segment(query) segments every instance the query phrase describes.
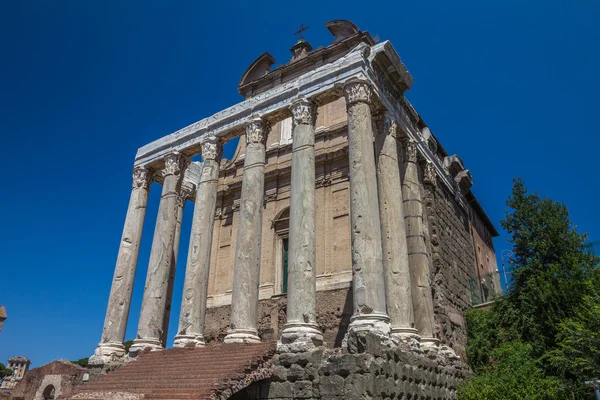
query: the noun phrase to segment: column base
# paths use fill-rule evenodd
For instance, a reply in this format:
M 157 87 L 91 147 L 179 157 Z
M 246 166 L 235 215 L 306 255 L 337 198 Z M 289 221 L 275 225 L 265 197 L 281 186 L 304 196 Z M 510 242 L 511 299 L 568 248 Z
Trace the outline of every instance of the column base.
M 174 341 L 174 347 L 179 348 L 198 348 L 205 347 L 206 344 L 202 335 L 176 335 Z
M 372 313 L 370 314 L 356 314 L 351 317 L 351 322 L 348 328 L 348 331 L 360 332 L 367 331 L 383 336 L 389 337 L 391 329 L 390 324 L 390 319 L 388 315 L 383 313 Z
M 230 329 L 227 335 L 224 339 L 224 343 L 259 343 L 261 342 L 260 338 L 256 329 Z
M 129 359 L 135 359 L 141 352 L 146 351 L 158 351 L 165 350 L 161 343 L 160 339 L 152 338 L 136 338 L 133 343 L 129 351 Z
M 427 357 L 432 358 L 432 359 L 436 358 L 439 351 L 439 339 L 431 337 L 422 337 L 420 342 L 421 348 Z
M 395 338 L 402 342 L 406 343 L 414 341 L 420 342 L 421 338 L 418 334 L 418 330 L 413 328 L 399 327 L 392 327 L 390 335 Z
M 285 352 L 304 352 L 312 350 L 323 345 L 323 337 L 316 324 L 296 322 L 290 322 L 285 325 L 281 337 L 277 344 L 277 351 L 282 353 Z
M 126 351 L 123 343 L 117 342 L 105 342 L 99 344 L 95 351 L 93 356 L 90 357 L 88 363 L 92 365 L 100 366 L 109 363 L 121 363 L 125 361 Z

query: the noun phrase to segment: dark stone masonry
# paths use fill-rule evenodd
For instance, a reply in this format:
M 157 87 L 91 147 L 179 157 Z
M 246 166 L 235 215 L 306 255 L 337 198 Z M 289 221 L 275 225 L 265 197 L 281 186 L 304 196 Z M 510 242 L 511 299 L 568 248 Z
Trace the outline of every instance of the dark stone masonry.
M 468 373 L 468 367 L 459 359 L 442 351 L 426 354 L 403 345 L 398 346 L 382 343 L 379 337 L 371 333 L 356 334 L 348 338 L 348 352 L 341 349 L 321 349 L 303 353 L 288 353 L 278 354 L 273 357 L 272 375 L 270 379 L 256 382 L 234 395 L 231 399 L 273 400 L 294 399 L 350 400 L 357 399 L 447 399 L 455 397 L 457 386 Z

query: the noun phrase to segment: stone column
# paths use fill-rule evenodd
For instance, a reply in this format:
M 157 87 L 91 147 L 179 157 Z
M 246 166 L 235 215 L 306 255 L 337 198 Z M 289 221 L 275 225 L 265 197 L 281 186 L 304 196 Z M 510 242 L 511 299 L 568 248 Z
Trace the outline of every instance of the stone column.
M 432 294 L 429 270 L 429 263 L 423 227 L 423 212 L 417 160 L 417 144 L 412 140 L 406 140 L 406 162 L 404 178 L 402 187 L 409 260 L 411 275 L 412 296 L 414 311 L 415 325 L 421 338 L 421 345 L 437 347 L 438 341 L 434 336 L 434 314 Z
M 172 264 L 169 276 L 165 314 L 163 322 L 163 327 L 161 339 L 162 346 L 166 347 L 172 302 L 172 300 L 178 255 L 179 250 L 182 221 L 185 205 L 190 196 L 195 190 L 195 185 L 191 182 L 184 179 L 182 182 L 178 197 L 176 225 L 175 235 L 173 243 L 173 254 L 174 260 Z
M 136 167 L 133 171 L 133 185 L 118 254 L 101 340 L 93 356 L 88 360 L 91 365 L 101 365 L 108 362 L 122 360 L 126 353 L 123 343 L 127 325 L 134 281 L 147 205 L 148 195 L 152 179 L 152 172 L 147 167 Z
M 377 167 L 377 177 L 381 226 L 384 274 L 385 272 L 387 312 L 390 318 L 392 335 L 403 341 L 418 339 L 417 331 L 414 327 L 414 319 L 411 289 L 411 284 L 403 206 L 401 201 L 402 191 L 398 159 L 397 140 L 397 124 L 393 116 L 386 114 L 381 117 L 379 130 L 376 141 Z
M 205 345 L 203 334 L 205 320 L 208 291 L 209 275 L 214 222 L 215 218 L 220 159 L 222 152 L 222 147 L 218 138 L 212 137 L 202 144 L 202 155 L 203 159 L 201 176 L 197 191 L 187 261 L 178 332 L 175 338 L 174 347 L 201 347 Z
M 348 119 L 350 198 L 351 236 L 352 248 L 353 287 L 354 313 L 349 330 L 369 330 L 387 336 L 390 330 L 389 319 L 386 310 L 385 287 L 382 256 L 381 228 L 378 204 L 376 169 L 374 155 L 372 119 L 370 105 L 372 94 L 370 84 L 364 81 L 354 80 L 345 83 L 344 90 L 346 99 Z
M 287 301 L 287 318 L 278 347 L 279 351 L 307 351 L 322 344 L 323 339 L 316 320 L 316 211 L 315 188 L 315 130 L 316 108 L 310 100 L 300 99 L 292 103 L 290 109 L 292 113 L 293 133 L 289 235 L 289 256 Z
M 260 342 L 257 329 L 261 247 L 263 205 L 264 195 L 265 143 L 269 128 L 268 123 L 259 117 L 250 121 L 246 126 L 246 146 L 243 176 L 240 208 L 238 216 L 238 226 L 236 246 L 236 255 L 234 267 L 230 328 L 224 340 L 226 343 L 243 342 Z
M 165 156 L 165 166 L 160 172 L 164 178 L 162 191 L 152 246 L 140 316 L 137 335 L 130 350 L 130 356 L 135 357 L 141 350 L 160 350 L 164 348 L 162 343 L 168 293 L 169 280 L 175 260 L 174 245 L 176 237 L 180 190 L 185 169 L 189 163 L 189 160 L 177 152 Z

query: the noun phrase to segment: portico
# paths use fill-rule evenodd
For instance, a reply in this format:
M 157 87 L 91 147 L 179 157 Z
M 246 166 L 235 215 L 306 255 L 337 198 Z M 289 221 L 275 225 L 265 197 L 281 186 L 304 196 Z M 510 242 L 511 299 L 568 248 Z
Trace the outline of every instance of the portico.
M 238 136 L 244 141 L 243 169 L 233 264 L 230 321 L 225 343 L 261 341 L 258 329 L 263 226 L 263 212 L 269 199 L 269 188 L 265 186 L 268 140 L 272 127 L 291 118 L 291 176 L 289 199 L 289 238 L 286 322 L 278 344 L 280 351 L 306 351 L 323 344 L 316 303 L 318 222 L 316 190 L 317 185 L 315 137 L 318 133 L 316 122 L 319 110 L 335 102 L 345 102 L 346 120 L 341 124 L 347 135 L 353 313 L 349 330 L 368 330 L 395 343 L 410 338 L 437 346 L 434 329 L 434 311 L 427 253 L 423 240 L 422 213 L 418 191 L 421 180 L 416 155 L 427 162 L 429 178 L 455 188 L 441 162 L 424 142 L 410 106 L 402 94 L 412 85 L 412 78 L 389 42 L 375 43 L 369 34 L 346 21 L 332 21 L 328 26 L 335 39 L 329 47 L 312 52 L 309 44 L 301 41 L 292 48 L 293 60 L 271 72 L 274 59 L 266 52 L 250 66 L 242 78 L 239 88 L 246 100 L 140 148 L 134 161 L 134 182 L 109 300 L 101 342 L 89 362 L 100 364 L 123 359 L 125 355 L 123 345 L 150 186 L 154 181 L 163 185 L 136 337 L 130 352 L 132 357 L 145 350 L 157 351 L 165 348 L 183 208 L 187 200 L 195 202 L 178 329 L 174 347 L 201 347 L 205 345 L 204 333 L 210 272 L 218 198 L 222 145 Z M 201 154 L 201 164 L 190 160 Z M 397 146 L 401 137 L 409 145 Z

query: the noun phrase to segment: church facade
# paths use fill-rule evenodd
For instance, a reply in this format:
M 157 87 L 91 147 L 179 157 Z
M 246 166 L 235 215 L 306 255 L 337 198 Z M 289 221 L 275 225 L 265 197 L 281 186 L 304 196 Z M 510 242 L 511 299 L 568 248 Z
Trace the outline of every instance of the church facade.
M 163 185 L 136 337 L 128 357 L 164 349 L 167 337 L 174 335 L 176 348 L 200 348 L 215 343 L 248 343 L 276 341 L 278 354 L 309 352 L 324 348 L 356 348 L 355 336 L 368 333 L 388 346 L 405 346 L 421 354 L 444 354 L 451 359 L 465 356 L 466 334 L 464 312 L 473 305 L 470 279 L 478 278 L 474 233 L 490 238 L 498 234 L 471 191 L 472 175 L 458 156 L 447 153 L 405 95 L 414 81 L 389 41 L 378 43 L 349 21 L 335 20 L 325 24 L 334 37 L 330 45 L 315 50 L 303 39 L 294 44 L 290 61 L 272 70 L 275 61 L 269 53 L 262 54 L 245 72 L 237 88 L 246 100 L 140 148 L 135 159 L 132 190 L 101 340 L 90 363 L 101 364 L 122 361 L 126 356 L 123 344 L 150 184 Z M 173 293 L 174 273 L 180 251 L 187 251 L 186 272 L 183 293 Z M 190 243 L 179 243 L 183 207 L 195 207 Z M 167 332 L 173 295 L 182 297 L 178 332 Z M 222 144 L 240 136 L 238 147 L 231 161 L 222 158 Z M 201 163 L 190 160 L 201 153 Z

